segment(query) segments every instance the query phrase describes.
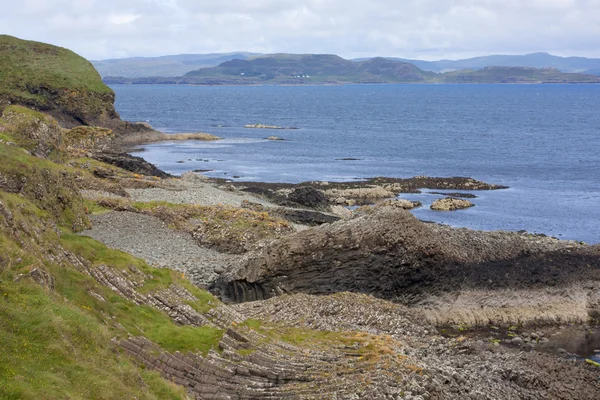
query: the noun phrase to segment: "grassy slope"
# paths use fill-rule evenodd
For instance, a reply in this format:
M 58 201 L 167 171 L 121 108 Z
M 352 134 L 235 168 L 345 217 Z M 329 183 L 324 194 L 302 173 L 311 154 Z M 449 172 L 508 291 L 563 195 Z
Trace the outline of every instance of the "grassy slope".
M 0 35 L 0 107 L 0 111 L 9 104 L 18 104 L 64 116 L 63 122 L 72 125 L 78 124 L 93 125 L 102 120 L 119 118 L 114 109 L 114 92 L 102 82 L 101 77 L 89 61 L 66 49 L 38 42 L 21 40 L 7 35 Z
M 74 241 L 69 233 L 60 238 L 52 226 L 53 217 L 19 195 L 0 192 L 0 201 L 11 213 L 12 221 L 19 227 L 16 233 L 10 228 L 6 218 L 0 218 L 0 247 L 2 256 L 0 274 L 0 398 L 5 399 L 112 399 L 116 398 L 175 399 L 184 397 L 184 392 L 153 373 L 140 370 L 125 357 L 114 351 L 110 341 L 114 337 L 142 334 L 164 344 L 165 348 L 173 350 L 206 350 L 208 343 L 215 344 L 214 332 L 207 332 L 202 328 L 188 328 L 175 326 L 166 315 L 155 310 L 138 306 L 100 286 L 90 277 L 79 272 L 70 264 L 49 262 L 48 254 L 55 254 L 61 243 Z M 34 268 L 44 269 L 55 278 L 55 291 L 44 288 L 23 275 Z M 119 258 L 106 249 L 104 255 L 106 264 L 116 267 L 114 260 Z M 107 300 L 102 301 L 90 294 L 95 293 Z
M 93 278 L 78 271 L 73 264 L 62 256 L 64 249 L 95 265 L 103 265 L 120 270 L 133 266 L 152 276 L 139 291 L 148 293 L 176 284 L 183 286 L 198 298 L 189 304 L 199 311 L 207 311 L 217 302 L 210 294 L 195 287 L 175 271 L 154 269 L 125 253 L 113 250 L 91 239 L 75 235 L 70 231 L 74 220 L 85 220 L 85 207 L 77 191 L 73 191 L 67 181 L 76 170 L 26 154 L 21 147 L 0 143 L 0 173 L 10 181 L 14 176 L 26 179 L 35 190 L 25 190 L 18 194 L 6 192 L 4 184 L 0 181 L 0 399 L 112 399 L 116 398 L 167 399 L 185 398 L 184 391 L 152 373 L 140 369 L 111 345 L 111 339 L 142 335 L 169 351 L 190 351 L 204 353 L 216 347 L 223 331 L 210 327 L 177 326 L 166 314 L 150 307 L 137 305 L 97 283 Z M 27 274 L 35 268 L 45 271 L 55 279 L 55 290 L 47 289 L 34 282 Z M 44 195 L 51 184 L 61 197 Z M 53 184 L 55 176 L 63 176 L 64 182 Z M 3 139 L 12 139 L 11 133 L 2 132 Z
M 0 35 L 0 80 L 3 84 L 0 88 L 0 93 L 8 92 L 17 93 L 22 96 L 30 96 L 40 100 L 40 96 L 30 93 L 30 88 L 40 87 L 57 88 L 76 90 L 83 90 L 100 93 L 110 93 L 111 89 L 102 83 L 100 76 L 91 63 L 69 50 L 33 41 L 25 41 L 6 35 Z

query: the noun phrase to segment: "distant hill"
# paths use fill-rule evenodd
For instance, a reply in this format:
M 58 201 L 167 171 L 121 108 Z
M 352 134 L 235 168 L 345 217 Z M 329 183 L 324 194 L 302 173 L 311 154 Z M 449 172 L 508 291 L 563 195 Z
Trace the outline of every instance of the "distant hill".
M 193 82 L 234 83 L 257 83 L 266 82 L 280 84 L 324 83 L 375 83 L 398 82 L 425 82 L 435 76 L 430 72 L 422 71 L 414 65 L 378 58 L 357 63 L 347 60 L 335 55 L 304 55 L 276 54 L 275 55 L 263 56 L 248 60 L 234 60 L 223 63 L 216 67 L 205 68 L 187 73 L 182 79 Z
M 448 72 L 442 75 L 444 83 L 517 83 L 521 84 L 534 83 L 600 83 L 600 76 L 572 73 L 564 73 L 554 68 L 512 67 L 494 66 L 496 67 L 486 67 L 479 70 L 464 70 Z
M 553 68 L 513 67 L 487 67 L 477 70 L 473 69 L 449 72 L 442 74 L 423 70 L 410 63 L 382 58 L 376 58 L 358 62 L 347 60 L 335 55 L 295 54 L 273 54 L 243 60 L 237 59 L 224 62 L 215 67 L 202 68 L 185 74 L 181 77 L 161 77 L 139 78 L 108 77 L 103 80 L 107 83 L 163 84 L 197 84 L 214 85 L 267 84 L 336 84 L 359 83 L 600 83 L 600 76 L 571 73 L 564 73 Z
M 190 72 L 203 68 L 219 66 L 225 62 L 237 59 L 242 60 L 250 60 L 260 58 L 289 58 L 298 57 L 298 55 L 267 55 L 245 52 L 234 52 L 230 53 L 186 54 L 155 57 L 138 57 L 97 61 L 91 61 L 102 77 L 120 77 L 131 78 L 160 77 L 171 78 L 180 77 Z M 494 55 L 457 60 L 425 61 L 391 57 L 383 57 L 387 60 L 413 64 L 424 71 L 436 72 L 440 73 L 466 69 L 479 69 L 492 66 L 527 67 L 543 68 L 548 67 L 555 68 L 563 72 L 574 72 L 600 75 L 600 59 L 595 59 L 580 57 L 561 57 L 543 53 L 534 53 L 526 55 Z M 374 58 L 363 58 L 350 60 L 356 62 L 363 62 Z
M 157 57 L 138 57 L 118 59 L 112 59 L 97 61 L 91 61 L 102 77 L 111 76 L 119 76 L 131 78 L 147 77 L 151 76 L 178 77 L 198 68 L 216 66 L 226 61 L 237 59 L 246 59 L 256 55 L 255 53 L 243 52 L 236 52 L 232 53 L 190 54 L 172 55 Z
M 458 60 L 449 60 L 431 61 L 415 60 L 390 57 L 385 59 L 411 63 L 426 71 L 440 72 L 444 72 L 467 69 L 479 69 L 492 66 L 523 67 L 530 67 L 541 68 L 550 67 L 555 68 L 563 72 L 573 72 L 600 75 L 600 59 L 595 59 L 580 57 L 563 57 L 551 55 L 547 53 L 533 53 L 525 55 L 494 55 Z M 358 62 L 366 61 L 366 58 L 352 60 Z

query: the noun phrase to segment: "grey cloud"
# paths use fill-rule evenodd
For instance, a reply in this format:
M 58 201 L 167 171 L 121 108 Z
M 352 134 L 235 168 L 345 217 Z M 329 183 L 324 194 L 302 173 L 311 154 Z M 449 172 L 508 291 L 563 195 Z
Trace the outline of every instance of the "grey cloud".
M 304 0 L 232 0 L 210 1 L 178 0 L 26 0 L 16 3 L 0 0 L 5 12 L 0 15 L 0 22 L 3 32 L 23 38 L 44 41 L 68 47 L 89 58 L 95 59 L 129 56 L 148 56 L 179 53 L 231 51 L 333 53 L 348 57 L 374 55 L 421 57 L 430 59 L 451 58 L 494 53 L 522 53 L 536 51 L 546 51 L 564 55 L 583 55 L 600 57 L 600 0 L 407 0 L 403 1 L 381 0 Z

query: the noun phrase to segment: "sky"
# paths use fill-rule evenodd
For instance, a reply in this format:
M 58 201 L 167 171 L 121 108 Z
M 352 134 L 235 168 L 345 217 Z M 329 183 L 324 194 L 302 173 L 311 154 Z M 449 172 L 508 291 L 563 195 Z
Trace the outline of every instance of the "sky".
M 303 0 L 1 0 L 0 32 L 25 39 L 41 41 L 69 48 L 89 59 L 95 60 L 136 56 L 157 56 L 170 54 L 245 51 L 261 53 L 328 53 L 350 58 L 376 56 L 400 57 L 429 60 L 454 59 L 493 54 L 521 54 L 543 52 L 565 56 L 600 57 L 600 0 Z

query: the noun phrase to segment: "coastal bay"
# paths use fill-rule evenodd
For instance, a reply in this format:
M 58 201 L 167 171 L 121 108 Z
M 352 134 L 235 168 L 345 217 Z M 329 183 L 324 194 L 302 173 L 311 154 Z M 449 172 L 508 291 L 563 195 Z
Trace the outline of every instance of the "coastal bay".
M 455 213 L 432 212 L 427 206 L 444 196 L 424 193 L 411 195 L 410 199 L 421 201 L 426 206 L 413 211 L 421 219 L 485 230 L 524 230 L 593 243 L 600 242 L 599 212 L 600 182 L 596 172 L 600 166 L 600 130 L 595 106 L 600 100 L 600 87 L 593 85 L 417 85 L 358 85 L 322 87 L 237 87 L 112 85 L 117 95 L 116 106 L 123 118 L 148 122 L 161 131 L 172 132 L 204 131 L 224 138 L 218 142 L 145 144 L 140 155 L 173 175 L 196 169 L 207 170 L 206 176 L 234 181 L 298 182 L 315 180 L 334 181 L 352 181 L 378 176 L 401 177 L 426 176 L 466 176 L 510 187 L 506 190 L 481 193 L 472 208 Z M 243 129 L 245 124 L 258 124 L 299 127 L 281 135 L 286 141 L 267 141 L 268 129 Z

